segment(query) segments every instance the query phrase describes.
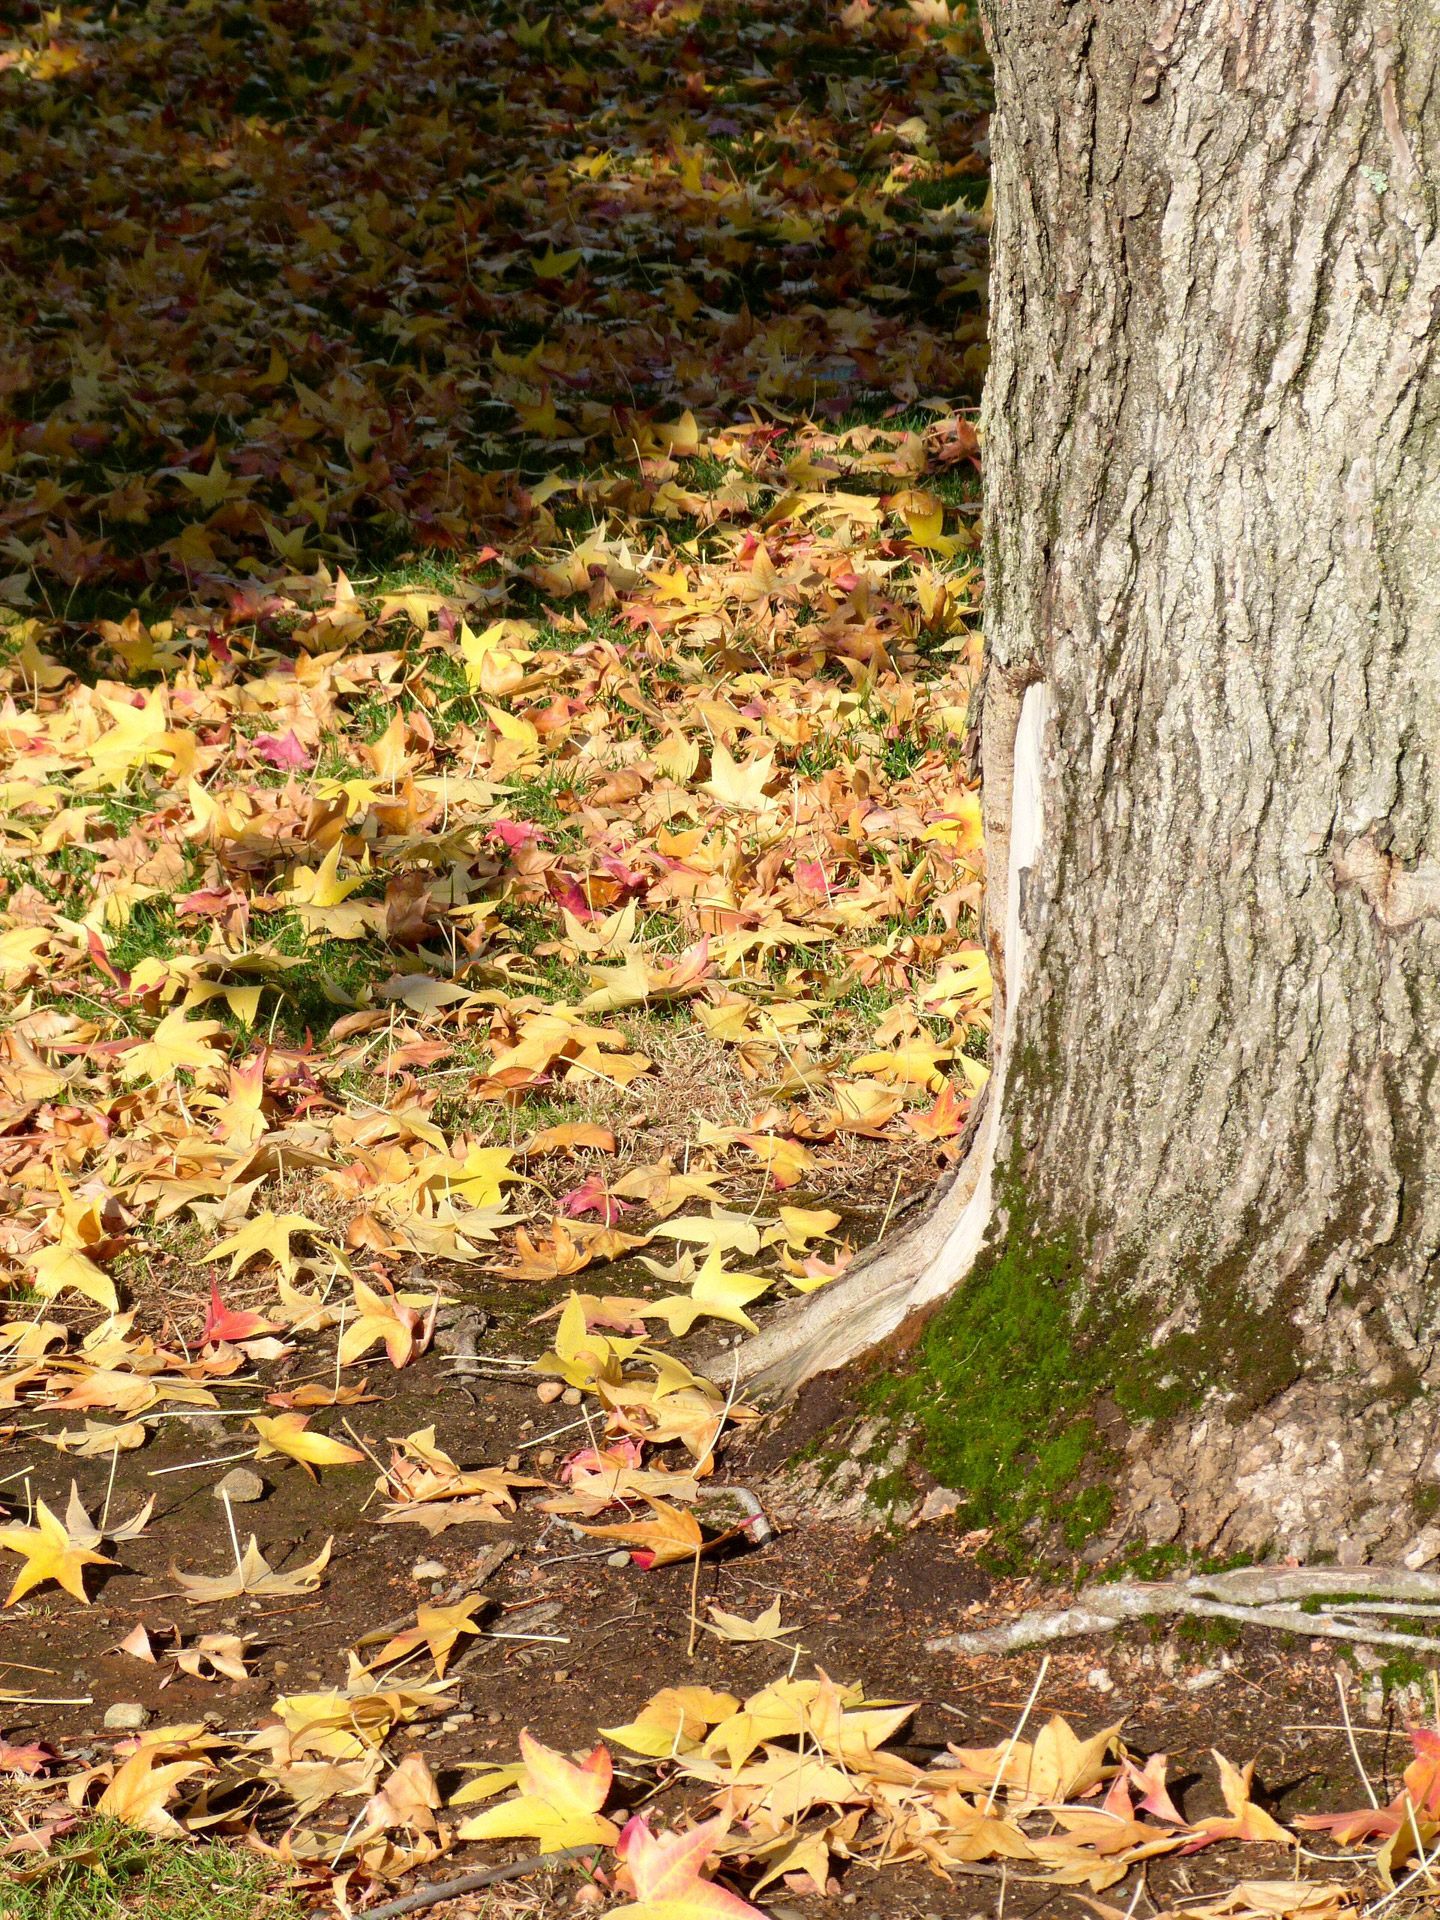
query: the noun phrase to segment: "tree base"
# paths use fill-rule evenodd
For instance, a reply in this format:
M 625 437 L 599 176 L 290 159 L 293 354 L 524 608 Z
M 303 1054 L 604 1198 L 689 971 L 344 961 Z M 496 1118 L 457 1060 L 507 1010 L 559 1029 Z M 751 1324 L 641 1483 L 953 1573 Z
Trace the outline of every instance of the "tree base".
M 968 1392 L 956 1401 L 954 1381 L 932 1364 L 933 1341 L 950 1346 L 952 1310 L 943 1310 L 896 1373 L 874 1362 L 810 1387 L 769 1447 L 771 1461 L 789 1460 L 766 1499 L 775 1512 L 891 1525 L 950 1519 L 961 1529 L 984 1527 L 1002 1560 L 1071 1567 L 1121 1562 L 1146 1549 L 1262 1561 L 1331 1559 L 1348 1568 L 1385 1561 L 1413 1570 L 1440 1565 L 1440 1422 L 1429 1394 L 1402 1395 L 1331 1378 L 1304 1377 L 1246 1412 L 1220 1387 L 1168 1417 L 1130 1422 L 1117 1416 L 1112 1394 L 1081 1371 L 1069 1394 L 1027 1354 L 1028 1375 L 999 1378 L 991 1353 L 976 1356 Z M 1061 1418 L 1046 1424 L 1051 1398 L 1062 1402 Z M 1072 1368 L 1075 1355 L 1060 1354 L 1058 1368 Z

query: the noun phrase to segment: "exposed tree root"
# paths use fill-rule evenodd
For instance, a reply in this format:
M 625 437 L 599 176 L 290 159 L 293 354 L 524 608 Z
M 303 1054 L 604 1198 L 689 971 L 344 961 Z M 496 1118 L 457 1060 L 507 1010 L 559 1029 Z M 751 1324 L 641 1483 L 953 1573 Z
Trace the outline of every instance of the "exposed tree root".
M 1440 1618 L 1440 1574 L 1399 1568 L 1317 1568 L 1283 1569 L 1251 1568 L 1163 1583 L 1122 1583 L 1086 1588 L 1069 1609 L 1028 1614 L 1003 1626 L 941 1637 L 927 1641 L 927 1651 L 971 1654 L 1008 1652 L 1053 1641 L 1110 1632 L 1125 1620 L 1176 1614 L 1223 1619 L 1311 1636 L 1422 1650 L 1433 1644 L 1415 1636 L 1367 1626 L 1362 1616 L 1398 1614 Z M 1300 1602 L 1328 1598 L 1332 1604 L 1323 1612 L 1307 1613 Z

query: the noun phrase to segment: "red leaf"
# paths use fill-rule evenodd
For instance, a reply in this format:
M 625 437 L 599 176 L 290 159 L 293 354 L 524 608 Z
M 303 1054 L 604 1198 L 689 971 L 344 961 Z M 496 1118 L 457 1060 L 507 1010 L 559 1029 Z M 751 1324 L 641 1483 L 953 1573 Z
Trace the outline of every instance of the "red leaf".
M 40 1775 L 57 1757 L 52 1750 L 41 1743 L 32 1743 L 23 1747 L 11 1745 L 0 1739 L 0 1772 L 33 1776 Z
M 307 769 L 314 763 L 312 758 L 291 728 L 284 735 L 262 734 L 255 737 L 251 744 L 253 752 L 276 768 Z
M 625 1211 L 631 1210 L 629 1205 L 609 1195 L 600 1174 L 593 1171 L 581 1185 L 563 1197 L 562 1206 L 565 1213 L 573 1218 L 593 1213 L 607 1226 L 614 1226 Z
M 211 1286 L 211 1298 L 202 1338 L 202 1345 L 236 1342 L 277 1332 L 277 1326 L 255 1313 L 226 1309 L 219 1295 L 217 1285 L 212 1277 Z

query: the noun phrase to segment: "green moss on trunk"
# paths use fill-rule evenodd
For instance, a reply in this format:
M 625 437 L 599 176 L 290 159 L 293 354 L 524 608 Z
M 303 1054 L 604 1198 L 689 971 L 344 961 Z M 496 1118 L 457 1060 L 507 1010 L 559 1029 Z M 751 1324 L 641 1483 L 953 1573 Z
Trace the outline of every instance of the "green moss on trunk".
M 1118 1298 L 1116 1287 L 1087 1272 L 1071 1238 L 1046 1238 L 1027 1229 L 1021 1210 L 1012 1207 L 1009 1232 L 930 1321 L 900 1373 L 870 1381 L 862 1394 L 869 1411 L 883 1418 L 881 1453 L 903 1433 L 915 1459 L 941 1483 L 965 1496 L 958 1524 L 995 1529 L 999 1549 L 1013 1548 L 1021 1529 L 1051 1532 L 1073 1550 L 1110 1524 L 1124 1436 L 1132 1423 L 1166 1419 L 1197 1405 L 1209 1389 L 1222 1388 L 1247 1410 L 1295 1378 L 1300 1368 L 1292 1327 L 1283 1311 L 1256 1312 L 1236 1285 L 1206 1287 L 1212 1303 L 1198 1332 L 1183 1331 L 1155 1347 L 1156 1303 Z

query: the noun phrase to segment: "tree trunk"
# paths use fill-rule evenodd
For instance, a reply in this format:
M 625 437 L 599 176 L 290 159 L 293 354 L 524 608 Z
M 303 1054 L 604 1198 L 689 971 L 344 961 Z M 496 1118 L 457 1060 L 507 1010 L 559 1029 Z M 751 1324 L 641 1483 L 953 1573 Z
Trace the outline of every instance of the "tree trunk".
M 966 1163 L 917 1226 L 750 1344 L 746 1372 L 780 1388 L 847 1361 L 999 1257 L 1073 1275 L 1066 1308 L 1094 1354 L 1103 1346 L 1149 1444 L 1130 1446 L 1125 1514 L 1151 1537 L 1362 1554 L 1381 1543 L 1433 1552 L 1408 1497 L 1434 1462 L 1440 1183 L 1440 799 L 1440 10 L 1429 0 L 986 0 L 996 77 L 991 367 L 985 405 L 987 695 L 982 752 L 991 872 L 986 931 L 1003 1000 L 990 1095 Z

